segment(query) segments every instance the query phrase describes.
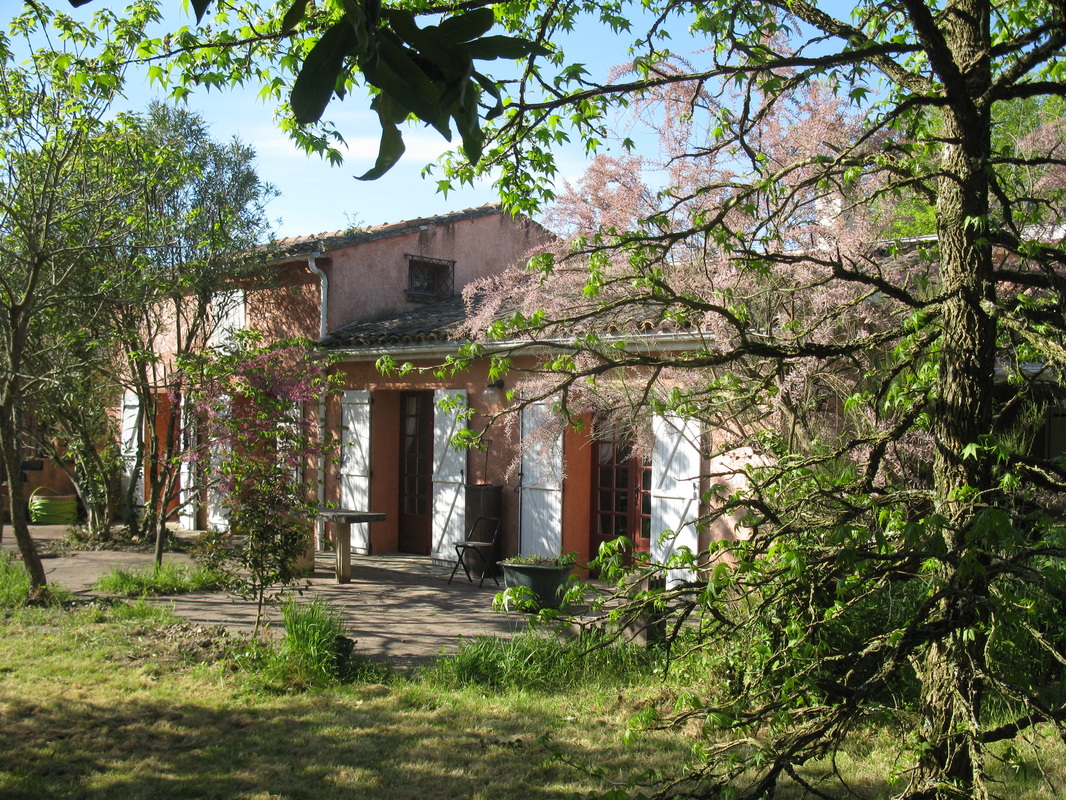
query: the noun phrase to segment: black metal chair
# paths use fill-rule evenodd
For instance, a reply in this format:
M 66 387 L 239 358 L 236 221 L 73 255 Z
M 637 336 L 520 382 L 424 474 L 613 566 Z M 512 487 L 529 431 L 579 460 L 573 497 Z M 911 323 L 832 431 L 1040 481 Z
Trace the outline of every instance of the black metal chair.
M 479 588 L 483 587 L 484 581 L 487 574 L 491 575 L 496 585 L 500 585 L 495 573 L 495 564 L 490 562 L 489 558 L 495 551 L 496 542 L 500 531 L 500 518 L 483 516 L 477 518 L 469 529 L 465 540 L 455 543 L 457 561 L 448 580 L 449 585 L 461 565 L 470 583 L 473 579 L 466 563 L 466 553 L 470 551 L 478 556 L 482 563 L 482 570 Z M 491 535 L 487 541 L 475 539 L 479 524 L 484 523 L 492 525 Z

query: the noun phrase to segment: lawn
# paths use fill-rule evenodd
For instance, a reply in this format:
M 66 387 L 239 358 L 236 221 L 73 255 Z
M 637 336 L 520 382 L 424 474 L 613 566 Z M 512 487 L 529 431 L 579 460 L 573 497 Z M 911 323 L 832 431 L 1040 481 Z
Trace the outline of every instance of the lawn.
M 552 639 L 527 639 L 514 646 L 478 640 L 420 673 L 400 674 L 356 657 L 347 682 L 315 684 L 310 672 L 294 667 L 293 653 L 194 626 L 157 605 L 137 601 L 50 609 L 0 608 L 0 797 L 9 798 L 386 798 L 521 798 L 525 800 L 600 795 L 619 782 L 631 781 L 649 772 L 676 776 L 700 746 L 698 725 L 624 735 L 633 716 L 654 707 L 668 714 L 687 687 L 657 677 L 655 657 L 642 650 L 599 650 L 586 660 L 575 660 Z M 894 755 L 906 725 L 855 731 L 835 759 L 806 765 L 801 777 L 816 784 L 823 797 L 890 798 L 904 788 L 907 765 Z M 1018 800 L 1051 800 L 1066 783 L 1066 748 L 1046 731 L 1037 731 L 1015 749 L 999 750 L 997 795 Z M 782 786 L 776 798 L 809 797 L 798 785 Z M 698 678 L 703 687 L 713 686 L 713 674 Z
M 150 606 L 117 607 L 142 611 L 16 612 L 6 618 L 0 643 L 0 751 L 0 796 L 32 798 L 313 798 L 547 798 L 600 789 L 605 783 L 581 765 L 593 765 L 609 776 L 625 776 L 647 768 L 675 769 L 687 754 L 689 743 L 669 733 L 646 736 L 629 745 L 622 743 L 630 690 L 555 693 L 512 691 L 491 692 L 475 687 L 439 691 L 439 683 L 393 677 L 388 684 L 351 685 L 287 693 L 253 678 L 254 671 L 241 665 L 243 645 L 217 646 L 211 633 L 162 617 Z

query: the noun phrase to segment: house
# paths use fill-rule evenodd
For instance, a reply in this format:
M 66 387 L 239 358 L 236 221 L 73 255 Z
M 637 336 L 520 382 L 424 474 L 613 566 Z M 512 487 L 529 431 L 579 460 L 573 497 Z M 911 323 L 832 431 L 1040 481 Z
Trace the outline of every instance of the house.
M 475 359 L 465 371 L 445 375 L 434 369 L 457 350 L 456 335 L 468 312 L 456 298 L 373 321 L 355 321 L 334 330 L 318 344 L 338 357 L 345 384 L 344 395 L 327 409 L 328 425 L 343 430 L 346 445 L 342 467 L 326 478 L 326 498 L 345 506 L 386 512 L 388 521 L 364 526 L 353 532 L 353 545 L 363 552 L 407 552 L 427 554 L 440 561 L 454 561 L 454 546 L 475 517 L 486 513 L 503 519 L 502 554 L 576 552 L 582 563 L 596 555 L 600 545 L 623 534 L 656 562 L 665 563 L 679 547 L 702 552 L 712 539 L 736 537 L 736 518 L 717 518 L 701 527 L 716 491 L 732 492 L 741 486 L 746 465 L 760 463 L 761 457 L 750 449 L 721 447 L 724 435 L 702 429 L 698 420 L 659 415 L 652 417 L 640 458 L 626 436 L 609 436 L 605 426 L 562 427 L 558 438 L 546 440 L 535 434 L 545 416 L 555 413 L 550 398 L 522 408 L 516 425 L 496 424 L 486 432 L 483 450 L 454 449 L 450 440 L 464 425 L 481 432 L 486 421 L 505 406 L 504 392 L 530 373 L 552 349 L 550 340 L 518 348 L 516 341 L 497 344 L 509 353 L 511 367 L 503 385 L 490 374 L 488 358 Z M 680 330 L 635 319 L 629 344 L 660 353 L 707 345 L 705 332 Z M 1053 407 L 1038 437 L 1037 449 L 1063 453 L 1063 414 Z M 407 367 L 385 375 L 376 366 L 382 357 Z M 685 579 L 684 572 L 674 571 L 672 581 Z
M 611 437 L 594 425 L 580 431 L 571 427 L 546 440 L 533 433 L 553 411 L 550 399 L 525 406 L 511 425 L 498 420 L 486 433 L 482 449 L 456 449 L 452 437 L 465 426 L 481 432 L 487 420 L 505 407 L 507 385 L 489 377 L 489 359 L 475 359 L 467 370 L 445 375 L 437 369 L 459 346 L 454 336 L 468 315 L 460 292 L 473 281 L 500 273 L 548 245 L 552 236 L 541 227 L 491 205 L 433 217 L 278 241 L 268 260 L 275 277 L 269 287 L 235 288 L 218 296 L 215 325 L 209 343 L 221 343 L 237 328 L 255 329 L 268 341 L 304 335 L 337 359 L 334 369 L 343 377 L 343 392 L 324 401 L 324 426 L 341 440 L 340 463 L 324 467 L 321 501 L 344 508 L 385 512 L 386 521 L 352 526 L 352 545 L 357 553 L 421 553 L 441 562 L 455 561 L 454 545 L 479 515 L 501 518 L 501 554 L 576 552 L 583 562 L 595 556 L 601 544 L 625 534 L 636 550 L 664 563 L 679 546 L 698 551 L 714 536 L 730 535 L 732 531 L 696 530 L 702 498 L 718 470 L 701 455 L 706 434 L 696 421 L 661 416 L 653 419 L 646 437 L 651 443 L 639 457 L 626 436 Z M 184 473 L 179 522 L 185 528 L 225 527 L 226 519 L 220 499 L 211 493 L 190 497 L 191 477 Z M 661 350 L 689 347 L 687 333 L 664 329 L 647 332 L 645 344 Z M 542 352 L 514 358 L 508 385 L 536 367 Z M 123 441 L 135 448 L 136 407 L 126 402 Z M 411 368 L 384 374 L 378 367 L 382 357 Z M 659 541 L 664 529 L 677 533 L 670 541 Z M 336 533 L 327 524 L 320 535 L 332 538 Z
M 340 468 L 325 479 L 326 498 L 345 506 L 386 512 L 387 522 L 352 527 L 356 552 L 406 552 L 430 555 L 435 561 L 454 562 L 455 546 L 478 515 L 499 516 L 502 521 L 501 555 L 576 553 L 582 563 L 596 555 L 602 543 L 623 535 L 634 541 L 634 549 L 663 564 L 682 545 L 698 552 L 713 532 L 695 529 L 711 466 L 701 458 L 702 433 L 698 421 L 656 416 L 652 423 L 650 453 L 638 458 L 626 437 L 613 438 L 568 426 L 546 441 L 535 434 L 553 411 L 549 399 L 524 406 L 510 425 L 498 419 L 485 431 L 486 421 L 505 407 L 507 386 L 535 368 L 544 352 L 512 357 L 511 370 L 503 382 L 490 379 L 488 358 L 474 359 L 468 368 L 450 376 L 434 369 L 458 349 L 454 336 L 467 316 L 459 297 L 376 321 L 356 321 L 333 331 L 318 344 L 338 358 L 346 389 L 327 411 L 328 425 L 342 428 L 345 446 Z M 455 449 L 451 438 L 464 426 L 485 434 L 482 449 Z M 687 346 L 686 335 L 665 334 L 648 337 L 652 346 L 662 349 Z M 376 365 L 383 356 L 407 368 L 383 375 Z M 677 533 L 669 542 L 659 542 L 659 534 L 666 529 Z
M 443 308 L 462 310 L 460 293 L 466 284 L 521 262 L 551 237 L 540 225 L 507 214 L 496 204 L 452 213 L 366 228 L 280 240 L 272 246 L 268 262 L 275 276 L 269 288 L 236 288 L 220 296 L 213 342 L 223 341 L 233 330 L 244 328 L 260 331 L 267 342 L 295 336 L 324 340 L 329 332 L 360 324 L 385 331 L 406 315 L 432 322 L 440 320 Z M 381 377 L 374 368 L 375 355 L 351 375 L 344 396 L 326 402 L 326 426 L 341 436 L 344 445 L 337 473 L 325 475 L 322 499 L 350 508 L 385 510 L 390 520 L 375 530 L 376 552 L 395 550 L 425 551 L 423 544 L 399 539 L 400 505 L 383 501 L 387 483 L 395 492 L 397 455 L 391 454 L 392 462 L 375 462 L 372 476 L 363 454 L 371 449 L 377 455 L 389 437 L 379 431 L 370 439 L 366 420 L 373 416 L 375 430 L 384 423 L 391 400 L 414 403 L 422 421 L 432 416 L 433 383 L 413 383 L 389 395 L 379 385 Z M 224 513 L 218 497 L 208 496 L 195 503 L 186 494 L 179 521 L 187 529 L 225 526 Z M 432 473 L 440 483 L 446 478 L 440 466 Z M 132 410 L 127 409 L 123 419 L 136 419 Z M 135 437 L 124 433 L 123 440 L 133 443 Z M 403 530 L 413 529 L 405 516 Z M 187 488 L 191 482 L 187 473 L 182 482 Z M 398 427 L 389 435 L 398 438 Z

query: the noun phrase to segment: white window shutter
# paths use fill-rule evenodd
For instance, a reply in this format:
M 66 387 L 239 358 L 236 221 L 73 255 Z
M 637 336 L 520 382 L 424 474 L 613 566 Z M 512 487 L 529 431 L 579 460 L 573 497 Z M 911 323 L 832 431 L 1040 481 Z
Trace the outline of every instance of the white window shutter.
M 522 554 L 539 555 L 554 557 L 562 553 L 562 434 L 547 442 L 539 442 L 535 445 L 526 446 L 527 439 L 551 414 L 550 404 L 545 401 L 524 406 L 521 412 L 521 431 L 522 443 L 520 490 L 520 550 Z
M 228 509 L 223 502 L 225 496 L 219 484 L 218 469 L 224 459 L 228 456 L 229 447 L 216 441 L 211 443 L 209 447 L 210 458 L 209 462 L 210 476 L 208 480 L 207 495 L 207 528 L 216 531 L 225 531 L 229 530 Z M 230 397 L 222 397 L 219 402 L 228 409 Z
M 212 300 L 212 306 L 214 326 L 208 341 L 213 346 L 224 345 L 232 341 L 235 333 L 246 327 L 246 297 L 243 289 L 235 289 L 216 292 Z
M 196 490 L 193 465 L 188 461 L 188 454 L 196 442 L 196 433 L 194 415 L 189 406 L 187 398 L 182 397 L 180 409 L 181 418 L 179 436 L 182 444 L 179 471 L 179 524 L 183 529 L 191 530 L 196 528 Z
M 699 444 L 700 425 L 698 421 L 671 416 L 656 416 L 653 420 L 654 447 L 652 461 L 651 556 L 655 563 L 666 564 L 683 546 L 696 554 L 699 550 L 698 535 L 695 524 L 698 515 L 700 475 Z M 686 569 L 673 569 L 668 572 L 668 586 L 694 579 L 693 571 Z M 664 537 L 663 531 L 672 531 L 671 535 Z
M 135 488 L 135 501 L 139 506 L 144 504 L 143 460 L 139 465 L 140 455 L 143 451 L 143 426 L 139 398 L 136 393 L 126 391 L 123 397 L 120 442 L 121 453 L 124 463 L 122 487 L 125 492 L 133 482 Z
M 447 390 L 434 391 L 434 461 L 433 476 L 432 555 L 434 559 L 454 562 L 456 558 L 454 544 L 465 537 L 465 476 L 467 461 L 467 451 L 452 446 L 451 439 L 463 428 L 463 420 L 460 416 L 466 405 L 466 390 Z M 461 402 L 458 407 L 443 409 L 438 406 L 442 400 L 459 396 Z
M 340 487 L 340 505 L 343 510 L 369 511 L 370 473 L 370 392 L 366 390 L 347 390 L 342 393 L 341 406 L 341 446 L 339 471 Z M 351 547 L 354 552 L 364 554 L 370 553 L 369 523 L 351 524 Z

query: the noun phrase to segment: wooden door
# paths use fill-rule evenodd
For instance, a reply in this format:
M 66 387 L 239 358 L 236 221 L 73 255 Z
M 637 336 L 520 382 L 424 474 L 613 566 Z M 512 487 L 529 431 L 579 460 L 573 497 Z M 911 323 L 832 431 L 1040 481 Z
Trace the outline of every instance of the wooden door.
M 399 517 L 399 532 L 398 549 L 404 553 L 430 554 L 432 546 L 432 515 L 433 409 L 433 392 L 402 392 L 400 400 L 401 404 Z
M 602 544 L 623 536 L 630 540 L 633 552 L 649 552 L 651 525 L 651 471 L 649 462 L 634 456 L 629 445 L 621 441 L 602 439 L 594 443 L 594 471 L 592 489 L 592 524 L 590 538 L 590 555 L 595 558 Z

